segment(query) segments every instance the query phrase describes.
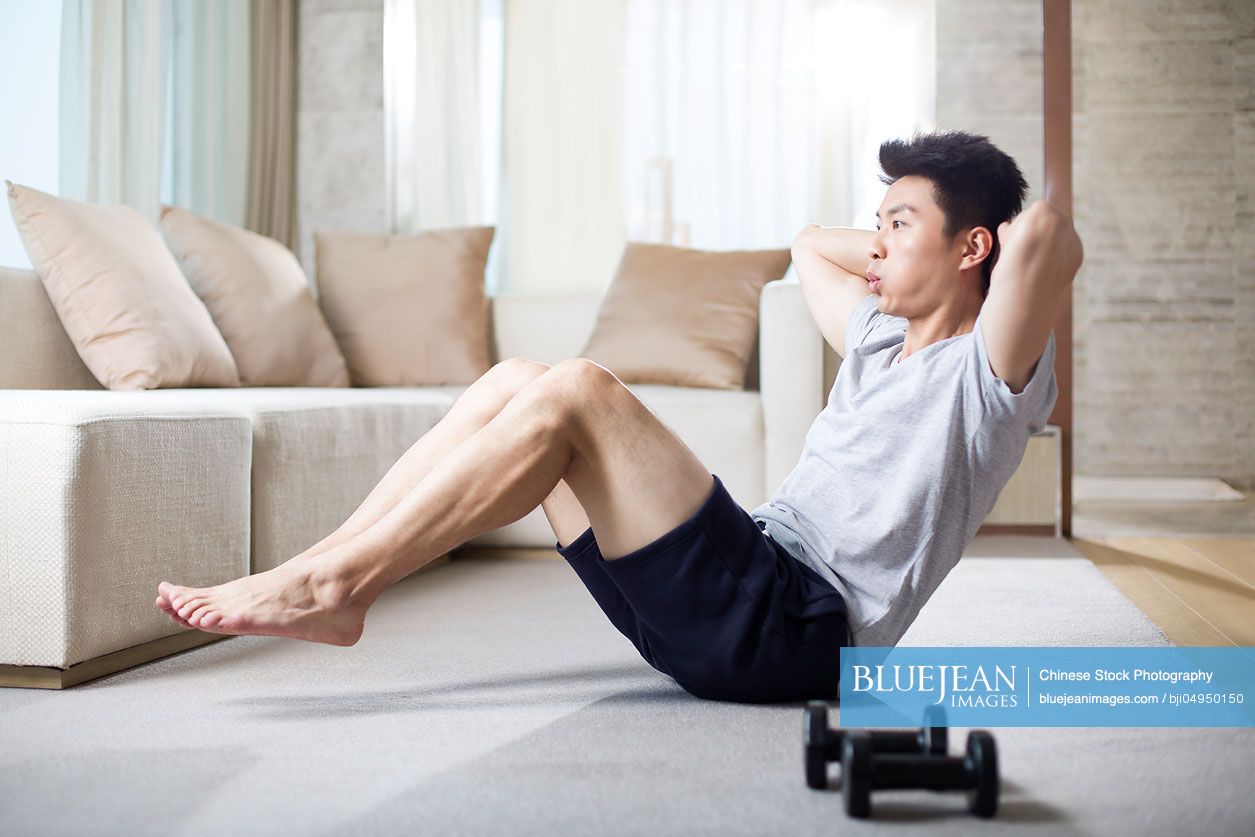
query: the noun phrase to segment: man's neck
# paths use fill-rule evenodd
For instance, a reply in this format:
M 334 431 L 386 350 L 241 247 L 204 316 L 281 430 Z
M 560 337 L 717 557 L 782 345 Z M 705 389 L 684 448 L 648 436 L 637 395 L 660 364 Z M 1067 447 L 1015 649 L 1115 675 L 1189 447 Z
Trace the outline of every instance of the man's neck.
M 899 361 L 908 358 L 916 352 L 932 344 L 951 337 L 969 333 L 974 330 L 975 321 L 980 309 L 979 301 L 974 308 L 970 302 L 960 305 L 939 309 L 924 317 L 914 319 L 908 318 L 908 326 L 902 350 L 899 355 Z

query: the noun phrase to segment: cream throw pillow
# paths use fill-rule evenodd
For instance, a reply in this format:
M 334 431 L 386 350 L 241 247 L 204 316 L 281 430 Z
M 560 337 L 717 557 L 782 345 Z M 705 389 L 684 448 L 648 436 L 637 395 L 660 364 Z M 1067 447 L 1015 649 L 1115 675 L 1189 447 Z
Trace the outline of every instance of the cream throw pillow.
M 760 293 L 765 283 L 782 277 L 790 262 L 790 250 L 710 252 L 657 244 L 629 242 L 601 306 L 594 329 L 581 355 L 606 367 L 625 382 L 743 390 L 757 331 Z
M 188 284 L 154 226 L 130 206 L 93 204 L 60 198 L 6 181 L 12 214 L 26 250 L 65 329 L 82 360 L 100 382 L 110 390 L 133 390 L 172 387 L 236 387 L 240 384 L 234 359 L 205 307 Z
M 167 241 L 190 285 L 206 306 L 236 361 L 242 386 L 348 387 L 349 379 L 346 363 L 316 302 L 302 268 L 291 251 L 278 242 L 242 228 L 211 220 L 179 207 L 162 206 L 161 223 Z
M 315 233 L 318 300 L 348 364 L 350 377 L 354 386 L 411 386 L 472 383 L 489 369 L 488 304 L 484 286 L 484 271 L 494 227 L 438 229 L 414 235 Z

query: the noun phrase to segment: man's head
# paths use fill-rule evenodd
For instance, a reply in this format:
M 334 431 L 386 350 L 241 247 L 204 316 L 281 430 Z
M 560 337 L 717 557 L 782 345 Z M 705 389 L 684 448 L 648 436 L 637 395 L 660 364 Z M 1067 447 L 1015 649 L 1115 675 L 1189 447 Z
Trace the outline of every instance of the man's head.
M 921 317 L 960 295 L 983 301 L 998 254 L 996 229 L 1021 211 L 1028 186 L 1016 162 L 984 137 L 956 131 L 913 136 L 911 140 L 890 140 L 880 145 L 879 160 L 884 173 L 880 179 L 890 186 L 878 212 L 878 230 L 869 251 L 870 269 L 883 279 L 877 289 L 896 315 Z

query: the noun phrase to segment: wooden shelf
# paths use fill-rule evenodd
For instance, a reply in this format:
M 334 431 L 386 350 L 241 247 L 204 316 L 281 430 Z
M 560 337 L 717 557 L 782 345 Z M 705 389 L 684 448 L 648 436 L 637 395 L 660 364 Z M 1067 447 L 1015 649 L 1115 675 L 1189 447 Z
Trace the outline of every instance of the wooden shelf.
M 1061 535 L 1062 517 L 1062 442 L 1061 428 L 1056 425 L 1047 425 L 1041 432 L 1030 437 L 1024 456 L 1019 466 L 1006 485 L 979 530 L 979 534 L 1006 533 L 1024 533 Z

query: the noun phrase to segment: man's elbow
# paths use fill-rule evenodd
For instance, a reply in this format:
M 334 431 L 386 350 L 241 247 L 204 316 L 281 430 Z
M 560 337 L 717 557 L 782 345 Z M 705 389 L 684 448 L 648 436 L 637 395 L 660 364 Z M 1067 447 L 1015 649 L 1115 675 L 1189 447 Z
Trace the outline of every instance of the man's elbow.
M 1025 211 L 1025 215 L 1039 224 L 1044 224 L 1051 227 L 1062 226 L 1071 226 L 1071 217 L 1062 207 L 1048 199 L 1040 199 L 1033 202 Z
M 808 225 L 798 232 L 792 242 L 791 249 L 795 250 L 801 247 L 807 246 L 811 246 L 810 243 L 815 234 L 822 230 L 821 225 L 812 223 Z
M 1070 215 L 1057 205 L 1043 199 L 1033 203 L 1027 211 L 1030 215 L 1032 235 L 1038 240 L 1044 242 L 1054 251 L 1062 254 L 1069 284 L 1081 266 L 1084 256 L 1084 248 Z

